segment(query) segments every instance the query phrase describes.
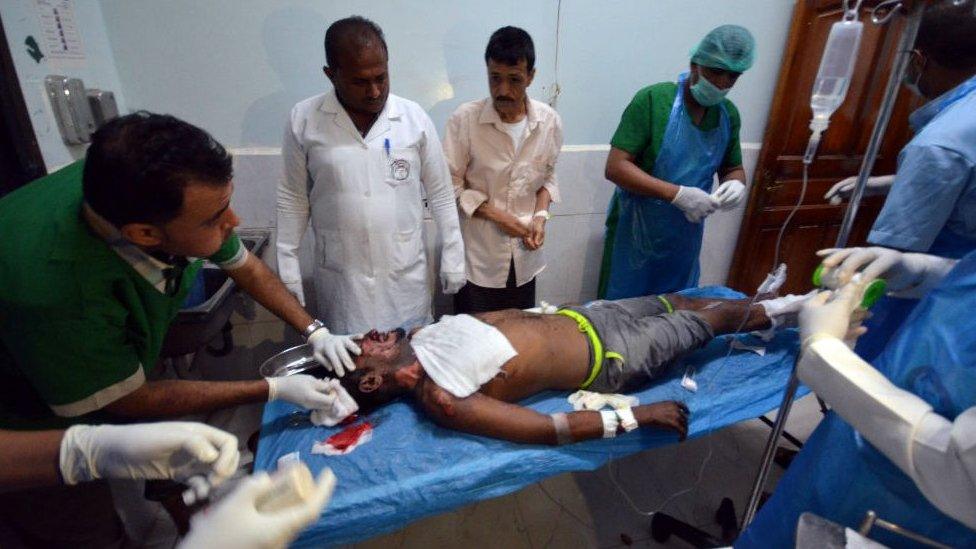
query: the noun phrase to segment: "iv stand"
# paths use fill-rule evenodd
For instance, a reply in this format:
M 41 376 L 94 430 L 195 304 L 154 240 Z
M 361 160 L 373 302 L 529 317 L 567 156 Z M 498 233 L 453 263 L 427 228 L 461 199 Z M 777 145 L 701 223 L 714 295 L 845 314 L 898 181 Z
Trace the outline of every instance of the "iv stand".
M 887 126 L 917 33 L 924 9 L 924 2 L 916 2 L 908 16 L 905 27 L 899 39 L 897 53 L 882 101 L 878 118 L 872 132 L 865 156 L 862 162 L 854 190 L 836 242 L 835 247 L 845 247 L 849 238 L 853 223 L 869 176 L 873 168 L 882 139 Z M 779 440 L 792 406 L 799 383 L 795 362 L 771 433 L 765 447 L 759 471 L 755 480 L 743 518 L 740 532 L 744 530 L 754 519 L 763 490 L 765 486 Z M 905 8 L 900 4 L 891 11 Z

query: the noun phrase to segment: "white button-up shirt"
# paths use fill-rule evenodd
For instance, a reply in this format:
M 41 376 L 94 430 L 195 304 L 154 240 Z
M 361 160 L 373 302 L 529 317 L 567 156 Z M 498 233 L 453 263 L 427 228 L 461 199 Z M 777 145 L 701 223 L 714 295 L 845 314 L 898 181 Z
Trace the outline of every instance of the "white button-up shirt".
M 554 202 L 561 200 L 554 170 L 562 144 L 562 129 L 560 115 L 545 103 L 529 99 L 527 106 L 527 135 L 518 150 L 489 98 L 462 104 L 452 115 L 448 122 L 443 143 L 460 209 L 465 214 L 460 217 L 466 252 L 466 274 L 469 281 L 482 287 L 505 288 L 511 262 L 514 261 L 517 286 L 525 285 L 545 268 L 542 250 L 529 250 L 524 247 L 520 238 L 509 236 L 490 220 L 474 216 L 475 210 L 486 201 L 527 223 L 535 212 L 536 192 L 545 186 Z
M 460 277 L 464 270 L 464 254 L 451 180 L 438 135 L 428 115 L 416 103 L 390 94 L 384 108 L 365 137 L 360 134 L 333 91 L 298 102 L 292 111 L 282 148 L 285 176 L 278 187 L 277 244 L 279 273 L 283 281 L 300 297 L 302 280 L 298 257 L 299 244 L 310 220 L 315 237 L 314 279 L 320 314 L 328 329 L 342 333 L 359 333 L 374 328 L 414 327 L 431 321 L 431 285 L 427 278 L 426 257 L 422 235 L 423 197 L 425 192 L 438 231 L 441 250 L 441 277 L 451 274 Z

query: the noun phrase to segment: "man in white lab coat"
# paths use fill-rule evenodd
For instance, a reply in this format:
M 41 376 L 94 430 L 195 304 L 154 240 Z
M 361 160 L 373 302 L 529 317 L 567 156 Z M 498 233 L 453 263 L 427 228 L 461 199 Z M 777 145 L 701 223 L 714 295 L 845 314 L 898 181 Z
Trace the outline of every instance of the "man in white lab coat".
M 286 174 L 277 191 L 277 247 L 279 275 L 292 292 L 304 303 L 298 255 L 299 244 L 310 219 L 315 238 L 314 277 L 320 315 L 329 329 L 346 333 L 363 332 L 371 328 L 417 327 L 431 321 L 431 287 L 428 281 L 422 226 L 424 192 L 437 226 L 441 255 L 440 277 L 444 293 L 453 294 L 465 283 L 464 252 L 450 174 L 432 121 L 418 104 L 389 93 L 388 54 L 382 31 L 375 23 L 358 16 L 335 21 L 325 34 L 326 72 L 335 89 L 302 101 L 292 109 L 282 151 Z

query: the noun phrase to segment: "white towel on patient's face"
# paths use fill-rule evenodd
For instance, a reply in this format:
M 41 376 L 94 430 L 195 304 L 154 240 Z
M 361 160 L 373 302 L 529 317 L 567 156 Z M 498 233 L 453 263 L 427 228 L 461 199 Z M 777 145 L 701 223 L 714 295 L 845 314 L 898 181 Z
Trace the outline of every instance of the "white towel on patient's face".
M 424 327 L 413 335 L 410 344 L 426 374 L 439 386 L 459 399 L 471 395 L 500 372 L 502 366 L 517 354 L 508 339 L 497 329 L 468 315 L 444 315 L 437 323 Z

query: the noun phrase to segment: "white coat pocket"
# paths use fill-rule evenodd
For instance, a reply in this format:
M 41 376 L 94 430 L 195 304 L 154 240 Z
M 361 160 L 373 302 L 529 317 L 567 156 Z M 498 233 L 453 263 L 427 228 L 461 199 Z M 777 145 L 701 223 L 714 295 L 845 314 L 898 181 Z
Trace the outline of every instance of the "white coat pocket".
M 410 231 L 398 231 L 395 235 L 392 253 L 392 270 L 400 272 L 414 269 L 418 266 L 422 266 L 425 260 L 423 248 L 422 232 L 419 225 L 417 229 Z M 424 273 L 423 268 L 418 271 Z
M 342 233 L 336 230 L 321 230 L 316 232 L 316 240 L 315 244 L 316 254 L 316 261 L 319 266 L 325 269 L 338 272 L 342 270 L 345 262 L 343 251 Z
M 418 151 L 412 148 L 404 148 L 400 149 L 392 149 L 387 156 L 386 161 L 386 175 L 385 180 L 388 185 L 395 188 L 415 184 L 419 181 L 420 173 L 420 159 Z

